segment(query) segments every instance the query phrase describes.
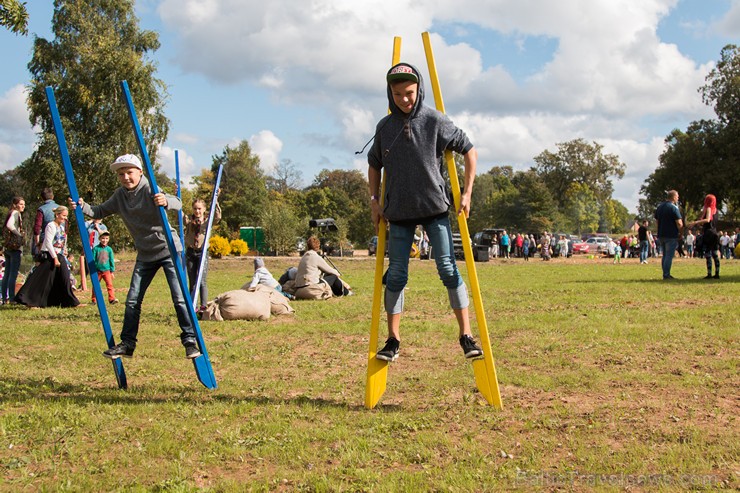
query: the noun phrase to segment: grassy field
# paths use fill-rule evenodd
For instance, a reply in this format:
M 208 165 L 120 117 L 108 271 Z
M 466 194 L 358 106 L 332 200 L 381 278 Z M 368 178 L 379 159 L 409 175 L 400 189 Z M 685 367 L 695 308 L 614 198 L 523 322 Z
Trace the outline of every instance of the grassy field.
M 295 315 L 258 322 L 202 322 L 202 328 L 220 388 L 211 392 L 199 384 L 179 342 L 179 332 L 163 276 L 158 274 L 146 300 L 135 358 L 124 361 L 130 389 L 118 391 L 110 362 L 100 355 L 105 346 L 96 307 L 32 310 L 10 306 L 0 307 L 2 350 L 0 357 L 0 490 L 44 490 L 265 491 L 506 491 L 517 490 L 614 491 L 736 490 L 739 486 L 738 368 L 740 313 L 740 261 L 723 261 L 721 281 L 705 281 L 703 260 L 675 260 L 675 282 L 661 282 L 659 260 L 645 266 L 632 259 L 615 266 L 606 260 L 500 261 L 477 264 L 504 409 L 494 411 L 476 391 L 471 365 L 464 360 L 456 339 L 456 324 L 432 262 L 412 261 L 399 360 L 390 366 L 387 390 L 376 410 L 363 408 L 374 260 L 358 258 L 334 261 L 355 290 L 356 296 L 322 302 L 294 302 Z M 209 281 L 211 297 L 241 285 L 252 273 L 250 259 L 212 260 Z M 115 283 L 124 300 L 133 261 L 120 262 Z M 298 259 L 267 259 L 267 266 L 277 276 Z M 110 308 L 115 337 L 121 329 L 123 304 Z

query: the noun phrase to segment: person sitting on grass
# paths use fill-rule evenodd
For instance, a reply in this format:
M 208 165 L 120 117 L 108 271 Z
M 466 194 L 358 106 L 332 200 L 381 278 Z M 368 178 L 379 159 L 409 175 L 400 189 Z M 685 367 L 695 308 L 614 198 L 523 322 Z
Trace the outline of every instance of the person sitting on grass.
M 318 253 L 321 249 L 319 238 L 312 236 L 306 240 L 307 249 L 302 257 L 296 272 L 294 283 L 295 295 L 296 299 L 324 299 L 334 296 L 352 295 L 351 287 L 341 279 L 341 274 L 334 268 Z M 406 254 L 408 258 L 410 244 Z
M 126 301 L 120 343 L 104 351 L 103 356 L 113 359 L 132 357 L 136 347 L 142 304 L 147 289 L 160 268 L 164 271 L 181 330 L 180 338 L 185 350 L 186 358 L 193 359 L 200 356 L 194 325 L 189 315 L 187 303 L 179 283 L 175 265 L 169 251 L 159 213 L 159 207 L 164 207 L 168 210 L 181 210 L 181 201 L 175 196 L 162 193 L 153 194 L 148 179 L 144 176 L 140 159 L 136 155 L 128 154 L 118 157 L 109 167 L 116 173 L 120 186 L 109 199 L 99 206 L 91 206 L 80 198 L 78 203 L 86 215 L 95 218 L 104 218 L 113 214 L 119 214 L 133 238 L 137 256 Z M 175 230 L 169 226 L 177 252 L 182 252 L 180 239 Z M 68 199 L 72 207 L 78 206 Z
M 108 300 L 110 304 L 116 304 L 119 302 L 115 295 L 113 283 L 115 268 L 115 263 L 113 250 L 108 246 L 110 238 L 110 233 L 106 230 L 99 234 L 99 244 L 92 248 L 93 259 L 98 273 L 98 279 L 105 282 L 108 296 Z M 95 293 L 93 290 L 92 299 L 92 303 L 96 303 Z
M 294 296 L 288 293 L 283 291 L 282 287 L 265 266 L 264 261 L 261 257 L 256 257 L 253 262 L 254 268 L 254 275 L 247 289 L 247 290 L 251 290 L 255 289 L 257 285 L 264 285 L 279 292 L 289 299 L 294 299 Z

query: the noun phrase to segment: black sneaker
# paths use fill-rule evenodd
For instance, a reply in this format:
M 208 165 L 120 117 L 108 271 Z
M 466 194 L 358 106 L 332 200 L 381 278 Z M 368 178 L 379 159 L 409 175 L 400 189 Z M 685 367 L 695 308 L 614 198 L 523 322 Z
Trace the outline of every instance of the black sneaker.
M 482 349 L 478 346 L 473 338 L 469 335 L 462 335 L 459 340 L 460 344 L 463 349 L 466 358 L 471 359 L 482 357 L 483 353 Z
M 712 277 L 715 279 L 720 279 L 720 277 L 719 273 L 714 273 L 716 274 Z
M 122 357 L 128 358 L 132 357 L 136 346 L 133 346 L 128 343 L 122 341 L 118 344 L 106 350 L 102 354 L 106 357 L 112 359 L 118 359 Z
M 392 362 L 398 358 L 400 342 L 393 337 L 391 337 L 386 340 L 386 343 L 383 349 L 376 354 L 376 359 Z
M 198 357 L 202 354 L 195 343 L 188 343 L 184 346 L 185 348 L 186 358 L 189 359 L 194 359 Z

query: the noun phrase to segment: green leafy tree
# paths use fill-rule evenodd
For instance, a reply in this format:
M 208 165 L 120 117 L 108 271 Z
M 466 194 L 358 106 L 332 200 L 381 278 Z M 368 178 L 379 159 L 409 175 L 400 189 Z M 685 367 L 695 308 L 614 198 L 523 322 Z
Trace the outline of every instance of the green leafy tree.
M 713 107 L 719 121 L 719 144 L 716 148 L 716 159 L 710 172 L 714 176 L 713 190 L 719 202 L 726 203 L 725 218 L 739 220 L 740 216 L 740 160 L 740 48 L 736 45 L 727 45 L 721 51 L 720 58 L 715 67 L 706 78 L 706 84 L 700 89 L 705 103 Z
M 673 189 L 678 190 L 684 207 L 695 208 L 697 204 L 701 204 L 706 193 L 713 192 L 721 202 L 725 195 L 719 191 L 726 189 L 713 172 L 719 165 L 718 151 L 721 146 L 721 126 L 716 120 L 701 120 L 690 124 L 686 132 L 674 129 L 665 141 L 665 149 L 659 158 L 659 166 L 648 176 L 640 191 L 645 195 L 647 202 L 642 214 L 649 213 L 650 217 L 659 203 L 665 200 L 666 191 Z
M 549 190 L 535 170 L 516 171 L 510 166 L 492 168 L 486 173 L 476 178 L 472 199 L 470 224 L 472 232 L 488 227 L 500 227 L 522 232 L 538 232 L 552 229 L 557 216 L 557 207 Z
M 704 196 L 708 193 L 715 194 L 725 219 L 740 219 L 740 166 L 740 48 L 734 45 L 727 45 L 722 49 L 720 58 L 715 67 L 706 77 L 706 84 L 699 89 L 705 104 L 712 106 L 718 118 L 714 120 L 703 120 L 691 122 L 685 132 L 675 128 L 665 139 L 666 147 L 660 158 L 659 166 L 646 180 L 641 189 L 646 199 L 639 207 L 642 217 L 650 213 L 665 197 L 665 190 L 674 189 L 679 190 L 684 211 L 692 217 L 701 206 Z
M 26 2 L 20 2 L 17 0 L 0 0 L 0 25 L 8 29 L 13 33 L 25 35 L 28 33 L 27 27 L 28 23 L 28 14 L 26 8 Z
M 368 184 L 364 175 L 358 170 L 330 170 L 324 169 L 315 178 L 311 186 L 306 192 L 305 213 L 313 218 L 332 217 L 338 221 L 342 220 L 345 230 L 338 233 L 357 245 L 366 242 L 373 233 L 372 225 L 370 219 L 368 199 Z
M 603 146 L 595 142 L 589 144 L 581 138 L 567 142 L 557 144 L 558 151 L 554 153 L 546 150 L 534 158 L 536 170 L 551 192 L 553 197 L 560 208 L 565 207 L 568 202 L 567 193 L 573 183 L 583 185 L 590 189 L 598 201 L 603 202 L 611 197 L 613 190 L 612 178 L 623 178 L 626 166 L 619 159 L 616 155 L 603 153 Z
M 28 103 L 31 123 L 40 127 L 36 150 L 20 167 L 20 175 L 34 191 L 50 185 L 61 195 L 66 188 L 45 91 L 46 86 L 53 87 L 80 193 L 86 200 L 98 203 L 107 198 L 117 186 L 117 179 L 108 167 L 116 156 L 125 153 L 139 153 L 119 85 L 120 80 L 128 80 L 151 161 L 156 164 L 157 148 L 166 140 L 169 123 L 163 112 L 166 98 L 166 85 L 155 77 L 155 65 L 147 57 L 159 48 L 158 36 L 154 31 L 140 30 L 131 0 L 108 0 L 103 2 L 90 0 L 70 1 L 55 0 L 52 26 L 54 40 L 35 38 L 32 58 L 28 66 L 32 76 Z
M 519 193 L 513 212 L 522 216 L 516 225 L 518 231 L 537 232 L 552 229 L 556 219 L 557 213 L 556 205 L 551 193 L 539 175 L 533 170 L 517 172 L 512 179 L 512 183 Z
M 740 47 L 731 44 L 726 46 L 721 50 L 720 59 L 716 65 L 706 77 L 706 84 L 699 89 L 706 104 L 712 106 L 720 121 L 724 124 L 736 123 L 740 117 Z
M 566 200 L 566 217 L 571 223 L 573 231 L 580 236 L 583 232 L 596 231 L 599 224 L 599 204 L 596 195 L 592 189 L 585 184 L 579 183 L 573 183 L 567 190 L 565 194 Z
M 17 170 L 18 169 L 12 169 L 0 174 L 0 214 L 4 219 L 5 215 L 6 209 L 10 204 L 14 196 L 22 195 L 22 191 L 26 188 Z M 23 197 L 27 203 L 27 211 L 30 209 L 36 196 Z
M 300 220 L 296 212 L 290 204 L 284 200 L 278 195 L 272 195 L 261 215 L 261 221 L 265 235 L 265 240 L 267 247 L 278 255 L 284 255 L 295 251 L 296 247 L 296 238 L 299 236 L 302 229 Z
M 263 210 L 267 202 L 268 194 L 265 183 L 265 176 L 260 167 L 259 157 L 253 154 L 248 142 L 244 139 L 234 148 L 226 146 L 222 154 L 213 157 L 212 172 L 217 172 L 219 165 L 224 165 L 221 183 L 221 197 L 220 202 L 223 220 L 231 231 L 238 231 L 240 226 L 247 226 L 260 225 Z
M 489 173 L 484 173 L 476 177 L 471 198 L 471 211 L 468 220 L 468 226 L 471 233 L 472 234 L 485 228 L 493 226 L 491 216 L 491 201 L 496 189 L 493 176 Z
M 624 231 L 631 217 L 628 210 L 620 201 L 613 199 L 608 199 L 602 206 L 599 215 L 599 232 L 620 233 Z

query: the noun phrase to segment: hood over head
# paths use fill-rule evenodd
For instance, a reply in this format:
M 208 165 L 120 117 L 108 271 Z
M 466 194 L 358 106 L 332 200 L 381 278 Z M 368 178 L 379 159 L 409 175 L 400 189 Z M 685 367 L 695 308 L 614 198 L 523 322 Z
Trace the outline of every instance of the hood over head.
M 415 66 L 405 62 L 401 62 L 391 67 L 386 76 L 387 84 L 387 93 L 391 114 L 403 118 L 401 119 L 413 118 L 422 106 L 424 98 L 424 88 L 422 75 Z M 417 97 L 413 111 L 407 115 L 397 107 L 393 99 L 391 88 L 391 82 L 397 80 L 409 80 L 418 82 Z

